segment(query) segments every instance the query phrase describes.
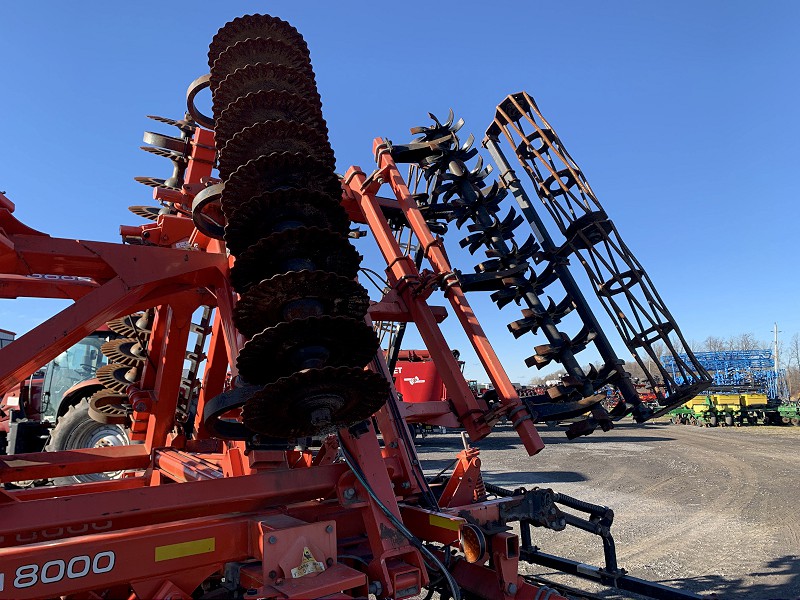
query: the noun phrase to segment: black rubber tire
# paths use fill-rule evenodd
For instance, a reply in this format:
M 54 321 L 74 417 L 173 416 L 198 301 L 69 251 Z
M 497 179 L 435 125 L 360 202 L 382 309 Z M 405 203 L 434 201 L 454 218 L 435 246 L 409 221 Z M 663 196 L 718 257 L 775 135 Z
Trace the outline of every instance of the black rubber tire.
M 709 422 L 710 426 L 715 427 L 718 425 L 718 420 L 717 415 L 714 414 L 709 416 Z
M 733 426 L 734 422 L 733 416 L 731 415 L 725 415 L 724 420 L 726 426 Z
M 92 419 L 89 415 L 89 398 L 83 398 L 77 404 L 70 406 L 65 414 L 59 418 L 55 427 L 52 431 L 44 451 L 50 452 L 98 447 L 100 439 L 110 438 L 115 441 L 108 445 L 127 445 L 131 443 L 126 430 L 116 425 L 102 424 Z M 54 478 L 55 485 L 68 485 L 79 483 L 105 481 L 117 478 L 122 474 L 97 473 Z

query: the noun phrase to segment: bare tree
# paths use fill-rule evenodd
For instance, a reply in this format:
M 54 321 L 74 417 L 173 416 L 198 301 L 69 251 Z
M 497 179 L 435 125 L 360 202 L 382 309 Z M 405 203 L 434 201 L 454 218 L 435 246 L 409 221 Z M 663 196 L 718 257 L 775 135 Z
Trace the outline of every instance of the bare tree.
M 685 351 L 684 347 L 680 339 L 677 335 L 671 335 L 670 338 L 670 343 L 671 345 L 677 353 L 681 353 Z
M 787 364 L 787 377 L 789 388 L 789 393 L 791 398 L 797 398 L 800 394 L 800 334 L 795 333 L 788 344 L 788 350 L 781 355 L 787 356 L 786 362 Z
M 703 341 L 702 347 L 705 351 L 716 352 L 720 352 L 725 351 L 729 349 L 729 341 L 723 338 L 715 336 L 709 336 Z
M 789 343 L 788 352 L 788 358 L 787 362 L 790 367 L 794 364 L 794 366 L 800 371 L 800 334 L 795 333 L 792 337 Z
M 753 333 L 743 333 L 731 338 L 731 350 L 754 350 L 769 347 L 765 342 L 757 340 Z

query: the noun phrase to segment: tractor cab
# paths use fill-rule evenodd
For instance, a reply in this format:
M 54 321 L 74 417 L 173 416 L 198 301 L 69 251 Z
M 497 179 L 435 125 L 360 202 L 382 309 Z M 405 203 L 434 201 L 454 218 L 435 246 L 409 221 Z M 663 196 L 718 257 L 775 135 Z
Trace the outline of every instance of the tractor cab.
M 94 378 L 98 368 L 108 363 L 108 360 L 100 350 L 101 345 L 119 336 L 109 330 L 92 333 L 73 346 L 63 352 L 46 365 L 42 391 L 41 419 L 55 422 L 57 415 L 65 411 L 59 411 L 59 407 L 66 394 L 78 383 Z

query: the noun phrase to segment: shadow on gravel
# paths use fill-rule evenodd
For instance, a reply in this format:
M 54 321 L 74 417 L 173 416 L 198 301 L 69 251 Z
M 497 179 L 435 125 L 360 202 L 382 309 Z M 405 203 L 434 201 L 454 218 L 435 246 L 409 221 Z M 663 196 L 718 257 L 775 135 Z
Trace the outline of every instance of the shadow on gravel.
M 544 441 L 548 445 L 565 443 L 572 444 L 595 444 L 623 442 L 635 443 L 638 442 L 662 442 L 673 441 L 676 439 L 671 437 L 646 435 L 638 436 L 617 436 L 600 433 L 595 437 L 588 438 L 584 437 L 570 440 L 565 436 L 542 436 Z
M 651 422 L 649 421 L 643 424 L 632 422 L 614 422 L 614 429 L 651 429 L 668 428 L 674 426 L 674 425 L 668 422 Z
M 524 472 L 496 473 L 484 472 L 484 481 L 504 487 L 510 484 L 516 486 L 529 484 L 552 483 L 566 483 L 586 481 L 588 479 L 582 474 L 577 472 L 561 471 L 538 471 L 534 472 Z
M 763 571 L 756 571 L 748 574 L 749 578 L 757 578 L 761 576 L 770 577 L 774 582 L 777 576 L 784 578 L 785 583 L 779 585 L 773 583 L 761 584 L 756 581 L 712 575 L 685 578 L 680 580 L 662 581 L 666 585 L 678 585 L 692 590 L 705 596 L 710 593 L 712 598 L 726 599 L 769 600 L 800 600 L 800 556 L 785 556 L 767 562 Z
M 588 437 L 581 437 L 570 441 L 566 436 L 563 429 L 543 429 L 539 432 L 546 445 L 563 444 L 595 444 L 624 442 L 635 443 L 639 442 L 644 443 L 665 442 L 674 441 L 675 438 L 662 435 L 660 431 L 644 430 L 641 435 L 615 435 L 611 433 L 598 432 Z M 423 439 L 416 439 L 415 444 L 419 453 L 423 455 L 427 452 L 457 452 L 463 449 L 460 436 L 446 435 L 433 435 Z M 472 444 L 482 450 L 493 450 L 522 449 L 522 443 L 516 435 L 498 435 L 494 437 L 490 436 Z

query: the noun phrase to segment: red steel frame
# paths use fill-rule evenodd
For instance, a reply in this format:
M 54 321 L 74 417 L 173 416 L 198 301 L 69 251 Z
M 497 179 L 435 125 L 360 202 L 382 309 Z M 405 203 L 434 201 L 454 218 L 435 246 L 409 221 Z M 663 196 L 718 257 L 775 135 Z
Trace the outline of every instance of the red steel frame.
M 197 415 L 202 415 L 205 402 L 222 391 L 243 339 L 231 325 L 235 296 L 228 282 L 229 259 L 222 243 L 199 234 L 185 214 L 160 216 L 155 224 L 122 228 L 123 235 L 143 237 L 161 246 L 133 246 L 52 238 L 25 226 L 13 217 L 13 205 L 2 195 L 0 205 L 0 297 L 32 296 L 73 299 L 73 304 L 0 351 L 0 391 L 4 391 L 108 320 L 155 306 L 156 316 L 141 381 L 127 390 L 134 406 L 131 434 L 141 445 L 10 456 L 0 459 L 0 483 L 125 469 L 129 477 L 103 482 L 0 492 L 0 598 L 87 597 L 103 591 L 116 598 L 131 589 L 138 598 L 187 598 L 204 581 L 219 575 L 227 564 L 235 564 L 248 597 L 304 598 L 365 596 L 369 592 L 405 598 L 429 583 L 422 555 L 395 526 L 343 462 L 335 462 L 338 440 L 330 436 L 318 452 L 250 450 L 245 443 L 210 439 L 199 416 L 195 424 L 196 436 L 189 441 L 176 430 L 174 418 L 191 317 L 199 306 L 216 307 Z M 530 455 L 542 450 L 542 443 L 452 273 L 440 240 L 433 238 L 383 143 L 375 140 L 379 171 L 369 178 L 355 166 L 345 176 L 343 202 L 351 214 L 368 223 L 387 262 L 392 291 L 369 310 L 372 320 L 414 320 L 441 372 L 457 418 L 473 441 L 486 436 L 500 416 L 510 415 Z M 465 450 L 438 510 L 419 509 L 422 473 L 414 448 L 406 445 L 405 422 L 392 416 L 405 410 L 393 392 L 375 418 L 382 434 L 382 447 L 370 422 L 361 431 L 342 430 L 339 439 L 362 471 L 374 495 L 420 539 L 457 547 L 465 513 L 479 524 L 497 517 L 497 502 L 477 502 L 480 463 L 476 450 Z M 513 534 L 496 534 L 489 542 L 494 567 L 454 559 L 453 570 L 461 587 L 487 598 L 533 598 L 538 589 L 517 575 L 518 542 Z M 471 393 L 437 325 L 444 314 L 426 303 L 436 281 L 450 281 L 446 295 L 500 394 L 501 408 L 492 412 Z M 182 193 L 157 188 L 154 197 L 186 207 L 209 179 L 213 162 L 213 133 L 197 129 Z M 380 206 L 395 205 L 402 210 L 435 270 L 434 277 L 418 272 L 411 260 L 399 251 Z M 375 196 L 382 180 L 390 185 L 397 201 Z M 29 278 L 40 273 L 74 276 L 74 281 Z M 376 356 L 377 369 L 389 376 L 382 354 Z M 442 401 L 428 411 L 441 414 Z
M 358 166 L 351 167 L 346 173 L 344 179 L 346 197 L 357 204 L 377 241 L 386 262 L 389 282 L 406 304 L 449 392 L 457 416 L 473 440 L 483 439 L 491 430 L 491 426 L 503 415 L 511 416 L 515 427 L 529 454 L 533 455 L 542 450 L 544 445 L 530 417 L 486 336 L 456 278 L 447 258 L 441 239 L 434 237 L 392 158 L 387 145 L 382 139 L 376 138 L 373 143 L 378 169 L 368 178 Z M 481 405 L 468 386 L 425 300 L 433 290 L 432 285 L 441 282 L 446 285 L 445 294 L 496 390 L 501 404 L 501 410 L 491 414 L 485 405 Z M 433 277 L 424 277 L 417 269 L 412 258 L 404 254 L 393 235 L 376 194 L 384 182 L 390 186 L 400 209 L 434 270 Z

